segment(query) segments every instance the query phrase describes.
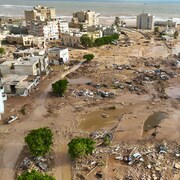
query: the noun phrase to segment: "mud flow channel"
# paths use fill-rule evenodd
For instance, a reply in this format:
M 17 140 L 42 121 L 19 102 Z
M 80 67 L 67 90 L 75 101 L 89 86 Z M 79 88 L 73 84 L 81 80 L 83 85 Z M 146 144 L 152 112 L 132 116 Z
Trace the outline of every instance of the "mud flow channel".
M 164 119 L 169 117 L 168 114 L 169 113 L 158 111 L 160 112 L 156 112 L 148 117 L 145 122 L 144 124 L 143 131 L 146 132 L 158 126 Z
M 112 110 L 104 110 L 94 111 L 86 114 L 82 116 L 81 122 L 79 126 L 80 129 L 86 131 L 92 131 L 99 130 L 103 128 L 113 127 L 118 121 L 119 117 L 124 113 L 124 111 L 120 109 L 116 109 Z

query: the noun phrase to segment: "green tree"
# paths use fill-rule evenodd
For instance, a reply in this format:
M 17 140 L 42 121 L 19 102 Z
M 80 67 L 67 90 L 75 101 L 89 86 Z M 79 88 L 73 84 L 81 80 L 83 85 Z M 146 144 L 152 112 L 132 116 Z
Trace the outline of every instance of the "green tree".
M 18 176 L 17 180 L 55 180 L 55 178 L 46 174 L 43 174 L 35 170 L 30 171 L 32 172 L 28 172 L 28 171 L 21 174 L 23 175 Z
M 93 42 L 91 38 L 86 34 L 82 35 L 80 39 L 81 43 L 82 46 L 86 48 L 88 47 L 92 47 L 93 46 Z
M 176 40 L 179 35 L 178 31 L 175 31 L 174 33 L 174 37 Z
M 87 59 L 85 60 L 90 61 L 94 58 L 94 55 L 92 54 L 87 54 L 83 56 L 83 59 Z
M 52 85 L 53 92 L 58 96 L 62 97 L 65 92 L 66 91 L 68 82 L 67 79 L 63 79 L 58 81 L 57 81 L 53 84 Z
M 41 128 L 30 131 L 29 134 L 25 137 L 25 141 L 27 144 L 31 152 L 34 156 L 42 156 L 46 154 L 46 153 L 50 151 L 50 148 L 53 142 L 53 134 L 51 130 L 47 127 L 43 128 Z
M 115 17 L 114 25 L 116 25 L 116 27 L 120 27 L 121 22 L 119 17 Z
M 118 40 L 119 38 L 119 34 L 115 33 L 114 34 L 100 38 L 97 38 L 94 43 L 94 46 L 101 46 L 106 44 L 110 44 L 113 40 Z
M 91 154 L 95 148 L 95 143 L 92 139 L 88 138 L 77 138 L 79 137 L 72 139 L 68 145 L 69 148 L 68 153 L 70 154 L 71 158 L 76 159 L 74 158 L 82 157 L 86 155 Z
M 79 28 L 81 32 L 82 31 L 84 30 L 83 25 L 84 24 L 80 24 Z
M 5 53 L 5 49 L 1 47 L 0 48 L 0 57 L 3 57 L 1 56 Z
M 155 35 L 156 34 L 159 33 L 159 27 L 155 27 L 154 30 Z

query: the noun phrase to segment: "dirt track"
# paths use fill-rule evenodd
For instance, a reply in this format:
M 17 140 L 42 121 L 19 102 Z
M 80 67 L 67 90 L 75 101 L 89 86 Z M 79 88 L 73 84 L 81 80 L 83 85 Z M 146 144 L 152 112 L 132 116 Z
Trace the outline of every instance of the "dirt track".
M 1 140 L 1 144 L 4 146 L 1 149 L 1 158 L 0 162 L 1 166 L 0 170 L 1 178 L 3 180 L 10 180 L 14 179 L 15 171 L 15 165 L 17 161 L 19 155 L 24 145 L 24 137 L 27 132 L 32 129 L 39 128 L 37 127 L 51 126 L 51 119 L 45 119 L 44 115 L 45 116 L 47 112 L 47 110 L 45 106 L 45 101 L 47 96 L 51 89 L 51 84 L 56 81 L 63 78 L 68 74 L 74 71 L 80 67 L 83 62 L 80 62 L 80 63 L 71 68 L 71 69 L 64 72 L 55 77 L 50 84 L 48 84 L 41 95 L 36 99 L 32 113 L 31 113 L 29 118 L 19 123 L 16 123 L 8 125 L 9 127 L 9 131 L 12 132 L 8 134 L 4 140 L 5 141 Z M 61 166 L 62 164 L 66 164 L 68 159 L 65 154 L 60 154 L 59 144 L 62 144 L 62 140 L 55 137 L 55 149 L 54 149 L 57 156 L 57 157 L 61 157 L 56 159 L 58 165 L 55 170 L 55 175 L 56 179 L 62 179 Z M 4 132 L 7 127 L 8 126 L 4 125 L 0 127 L 0 132 Z

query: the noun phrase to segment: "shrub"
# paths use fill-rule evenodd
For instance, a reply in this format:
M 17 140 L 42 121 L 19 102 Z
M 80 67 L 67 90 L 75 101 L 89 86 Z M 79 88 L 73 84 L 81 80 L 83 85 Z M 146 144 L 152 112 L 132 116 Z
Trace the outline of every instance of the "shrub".
M 45 127 L 46 128 L 41 128 L 30 131 L 29 134 L 25 137 L 25 141 L 27 144 L 31 153 L 35 156 L 42 156 L 46 154 L 46 153 L 50 151 L 50 148 L 53 142 L 53 136 L 52 132 L 49 128 Z
M 97 38 L 94 43 L 94 46 L 101 46 L 106 44 L 110 44 L 113 40 L 117 40 L 119 38 L 119 34 L 115 33 L 115 34 L 108 36 L 107 36 L 101 38 Z
M 66 80 L 68 79 L 63 79 L 61 80 L 60 80 L 56 82 L 53 84 L 52 85 L 53 92 L 58 96 L 62 97 L 64 94 L 67 88 L 68 81 Z
M 83 56 L 83 59 L 87 59 L 85 60 L 90 61 L 94 58 L 94 55 L 92 54 L 87 54 Z
M 27 172 L 29 171 L 22 173 L 22 175 L 18 176 L 17 180 L 55 180 L 55 178 L 46 174 L 43 174 L 37 171 L 33 170 L 31 172 Z
M 72 139 L 68 145 L 69 149 L 68 151 L 71 157 L 71 158 L 76 159 L 74 158 L 82 157 L 86 155 L 91 154 L 95 148 L 95 143 L 92 139 L 88 138 L 76 138 Z

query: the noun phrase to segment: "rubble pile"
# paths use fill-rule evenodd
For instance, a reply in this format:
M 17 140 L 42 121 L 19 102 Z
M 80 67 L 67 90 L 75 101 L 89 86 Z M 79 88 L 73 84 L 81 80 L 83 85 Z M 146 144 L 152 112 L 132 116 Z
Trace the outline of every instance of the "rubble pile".
M 124 65 L 113 64 L 113 68 L 117 70 L 121 70 L 125 69 L 128 70 L 132 70 L 132 66 L 130 65 L 122 64 Z
M 157 80 L 161 80 L 165 81 L 171 79 L 169 78 L 174 78 L 178 76 L 173 72 L 171 71 L 166 71 L 161 69 L 157 69 L 155 70 L 145 70 L 137 73 L 141 75 L 139 75 L 135 78 L 134 79 L 133 81 L 140 84 L 143 84 L 143 82 L 152 82 Z
M 114 93 L 100 90 L 96 91 L 85 90 L 81 90 L 78 92 L 74 91 L 73 93 L 78 96 L 84 96 L 90 98 L 112 98 L 116 95 Z
M 97 177 L 97 174 L 101 174 L 102 178 L 106 176 L 105 172 L 103 172 L 104 167 L 108 160 L 108 165 L 111 170 L 111 165 L 109 164 L 111 161 L 116 168 L 120 175 L 124 174 L 121 171 L 121 167 L 125 166 L 126 172 L 124 176 L 125 179 L 129 179 L 136 180 L 134 179 L 147 180 L 156 180 L 160 179 L 173 178 L 175 174 L 180 174 L 180 162 L 179 164 L 180 156 L 180 147 L 178 144 L 170 142 L 171 143 L 165 142 L 157 142 L 130 144 L 125 144 L 125 143 L 113 145 L 108 147 L 101 144 L 100 146 L 98 145 L 92 155 L 90 155 L 85 158 L 78 159 L 74 161 L 72 165 L 75 173 L 80 174 L 85 178 L 91 174 L 95 177 Z M 107 132 L 94 132 L 90 134 L 90 137 L 97 141 L 98 140 L 103 138 Z M 118 178 L 117 172 L 113 174 L 113 170 L 111 173 L 109 169 L 109 173 L 112 174 L 113 178 Z
M 27 154 L 27 156 L 23 158 L 18 167 L 17 174 L 17 176 L 21 175 L 24 171 L 29 171 L 34 170 L 39 171 L 43 173 L 43 172 L 47 172 L 51 170 L 54 165 L 55 161 L 53 160 L 55 159 L 54 154 L 50 153 L 51 154 L 48 154 L 44 156 L 34 157 L 36 156 L 31 156 Z

